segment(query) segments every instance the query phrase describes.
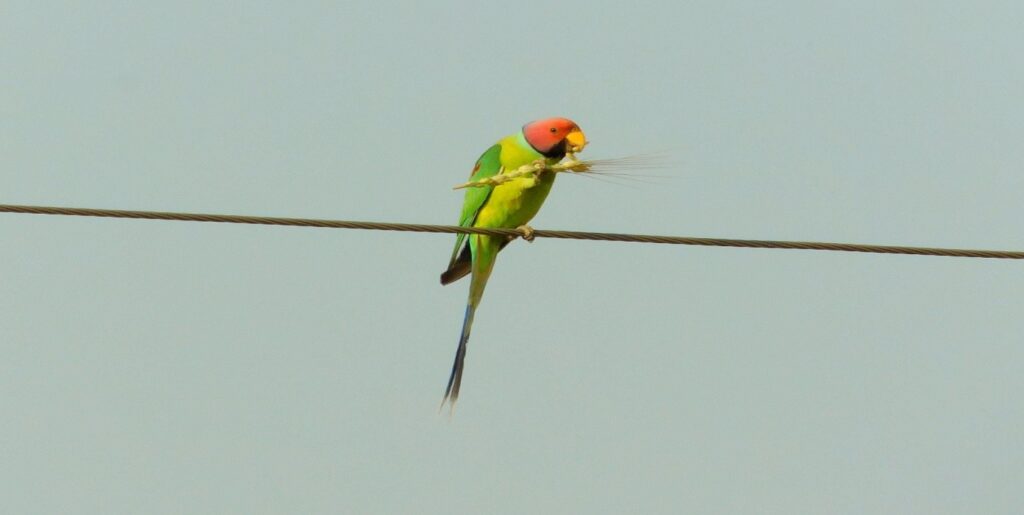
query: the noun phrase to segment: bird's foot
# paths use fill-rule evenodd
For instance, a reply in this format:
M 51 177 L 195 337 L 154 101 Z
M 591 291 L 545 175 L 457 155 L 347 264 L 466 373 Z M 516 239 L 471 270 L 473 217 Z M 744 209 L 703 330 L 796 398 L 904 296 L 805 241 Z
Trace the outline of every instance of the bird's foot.
M 534 239 L 534 229 L 528 225 L 524 224 L 516 228 L 517 231 L 522 238 L 531 243 Z

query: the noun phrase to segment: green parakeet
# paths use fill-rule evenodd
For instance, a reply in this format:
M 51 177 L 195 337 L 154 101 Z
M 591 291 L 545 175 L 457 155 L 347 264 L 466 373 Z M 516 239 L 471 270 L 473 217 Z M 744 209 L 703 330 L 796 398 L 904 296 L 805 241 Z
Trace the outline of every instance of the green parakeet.
M 477 161 L 470 175 L 470 180 L 474 181 L 513 171 L 539 160 L 552 164 L 559 162 L 567 153 L 581 151 L 586 144 L 585 136 L 576 123 L 564 118 L 551 118 L 528 123 L 518 132 L 502 139 L 483 153 Z M 514 228 L 525 225 L 536 215 L 552 187 L 556 174 L 548 172 L 538 176 L 517 178 L 496 186 L 472 187 L 467 189 L 459 222 L 464 227 Z M 448 268 L 441 276 L 441 284 L 447 285 L 467 275 L 472 275 L 461 335 L 442 405 L 449 402 L 453 410 L 459 394 L 467 345 L 475 313 L 494 265 L 498 253 L 510 240 L 504 237 L 459 234 Z

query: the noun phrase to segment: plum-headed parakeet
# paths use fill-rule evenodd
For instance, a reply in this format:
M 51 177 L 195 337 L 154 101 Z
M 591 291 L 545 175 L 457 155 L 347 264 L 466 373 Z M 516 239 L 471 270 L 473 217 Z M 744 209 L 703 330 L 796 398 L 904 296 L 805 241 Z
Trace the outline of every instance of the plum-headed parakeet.
M 587 144 L 584 134 L 575 122 L 564 118 L 551 118 L 528 123 L 518 132 L 500 140 L 481 155 L 471 173 L 470 180 L 475 181 L 516 170 L 542 159 L 549 165 L 556 164 L 568 153 L 578 152 Z M 516 178 L 495 186 L 472 187 L 467 189 L 459 223 L 463 227 L 503 228 L 517 228 L 526 224 L 536 215 L 552 187 L 556 173 L 545 172 L 538 175 Z M 441 284 L 447 285 L 471 273 L 472 276 L 462 330 L 450 377 L 442 404 L 449 401 L 453 409 L 459 394 L 467 345 L 474 317 L 498 253 L 510 240 L 505 237 L 459 234 L 448 268 L 441 276 Z

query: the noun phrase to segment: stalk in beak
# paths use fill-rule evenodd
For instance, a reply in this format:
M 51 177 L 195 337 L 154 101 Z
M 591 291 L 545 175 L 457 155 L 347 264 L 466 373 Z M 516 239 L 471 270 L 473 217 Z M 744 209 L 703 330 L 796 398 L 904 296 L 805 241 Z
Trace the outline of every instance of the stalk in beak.
M 568 144 L 570 153 L 576 153 L 582 151 L 587 143 L 585 135 L 578 127 L 569 132 L 565 138 Z

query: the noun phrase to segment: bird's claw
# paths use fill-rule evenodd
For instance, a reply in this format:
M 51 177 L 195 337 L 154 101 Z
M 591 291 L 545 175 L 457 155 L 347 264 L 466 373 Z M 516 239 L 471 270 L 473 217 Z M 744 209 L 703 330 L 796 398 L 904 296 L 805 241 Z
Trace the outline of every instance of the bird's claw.
M 534 241 L 534 229 L 528 225 L 521 225 L 516 229 L 520 237 L 524 239 L 525 241 L 530 242 Z

